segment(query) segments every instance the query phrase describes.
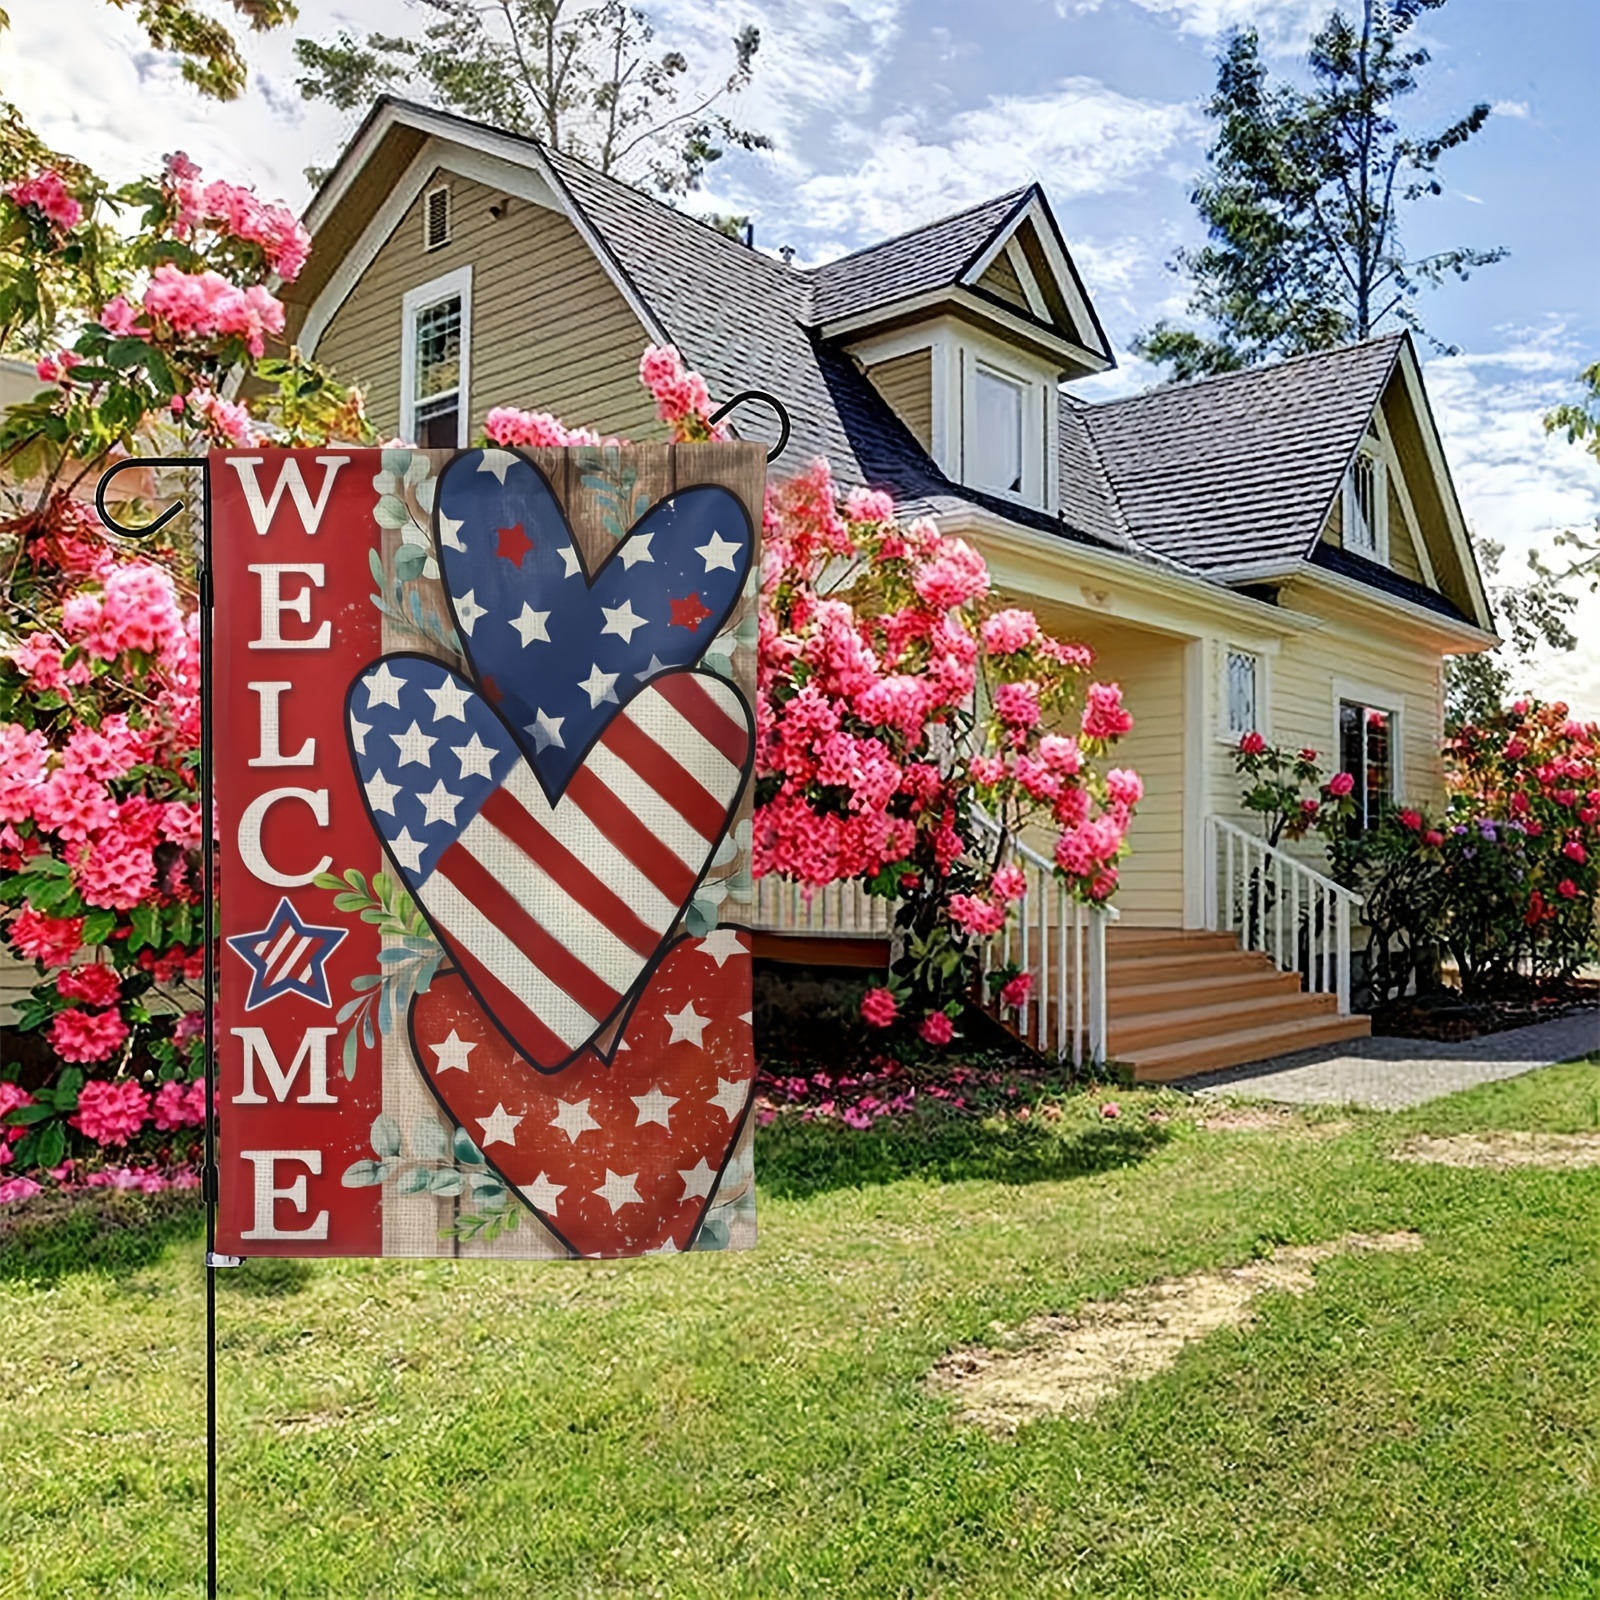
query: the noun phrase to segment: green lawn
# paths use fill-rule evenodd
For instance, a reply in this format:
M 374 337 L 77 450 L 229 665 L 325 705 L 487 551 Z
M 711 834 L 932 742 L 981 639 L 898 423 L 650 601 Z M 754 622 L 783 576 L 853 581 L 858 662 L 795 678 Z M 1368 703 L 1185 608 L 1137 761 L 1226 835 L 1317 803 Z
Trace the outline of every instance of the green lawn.
M 1102 1123 L 1092 1097 L 1067 1099 L 1061 1119 L 905 1133 L 774 1127 L 759 1135 L 762 1243 L 757 1253 L 616 1264 L 253 1264 L 221 1278 L 224 1592 L 241 1596 L 1061 1596 L 1592 1596 L 1600 1592 L 1600 1170 L 1483 1172 L 1392 1163 L 1385 1154 L 1409 1132 L 1600 1127 L 1600 1066 L 1578 1063 L 1398 1116 L 1358 1116 L 1340 1131 L 1202 1132 L 1175 1097 L 1120 1091 L 1121 1121 Z M 0 1594 L 194 1595 L 203 1552 L 202 1280 L 192 1222 L 168 1217 L 154 1233 L 18 1237 L 0 1260 Z M 961 1426 L 923 1378 L 941 1353 L 1042 1312 L 1067 1310 L 1157 1277 L 1243 1261 L 1275 1244 L 1400 1229 L 1422 1233 L 1422 1253 L 1330 1259 L 1309 1296 L 1264 1296 L 1256 1327 L 1188 1346 L 1178 1363 L 1082 1421 L 1039 1421 L 1004 1439 Z

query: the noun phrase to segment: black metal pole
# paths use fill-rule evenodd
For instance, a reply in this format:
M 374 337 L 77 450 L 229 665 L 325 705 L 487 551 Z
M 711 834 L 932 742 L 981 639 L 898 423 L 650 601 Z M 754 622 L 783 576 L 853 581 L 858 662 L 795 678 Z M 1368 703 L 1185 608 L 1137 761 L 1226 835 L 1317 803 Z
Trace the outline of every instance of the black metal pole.
M 215 951 L 215 851 L 213 801 L 212 656 L 213 589 L 210 472 L 208 464 L 202 466 L 202 522 L 198 581 L 200 618 L 201 736 L 199 775 L 201 801 L 204 986 L 203 1042 L 205 1070 L 204 1197 L 206 1213 L 206 1255 L 207 1591 L 211 1600 L 218 1595 L 216 1285 L 216 1230 L 219 1189 L 216 1154 Z

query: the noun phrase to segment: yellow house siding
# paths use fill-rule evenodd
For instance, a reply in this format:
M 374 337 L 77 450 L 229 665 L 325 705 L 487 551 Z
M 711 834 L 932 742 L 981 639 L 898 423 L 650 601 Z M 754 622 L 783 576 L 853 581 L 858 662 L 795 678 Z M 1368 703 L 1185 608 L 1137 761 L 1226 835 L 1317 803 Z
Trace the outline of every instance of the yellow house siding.
M 475 437 L 489 408 L 503 404 L 553 412 L 567 422 L 643 440 L 663 435 L 652 405 L 637 379 L 637 364 L 648 336 L 614 284 L 566 216 L 442 170 L 431 178 L 329 323 L 316 350 L 318 357 L 367 390 L 369 416 L 381 436 L 394 433 L 400 422 L 401 301 L 407 291 L 466 265 L 472 266 L 470 431 Z M 453 235 L 449 244 L 430 251 L 423 248 L 423 214 L 427 193 L 441 184 L 450 185 Z M 504 206 L 503 216 L 494 218 L 491 206 Z
M 977 281 L 977 287 L 994 294 L 1011 304 L 1025 311 L 1030 310 L 1027 298 L 1015 269 L 1003 251 L 995 259 Z
M 907 426 L 925 450 L 932 450 L 932 351 L 923 349 L 877 363 L 868 368 L 868 376 L 890 406 Z

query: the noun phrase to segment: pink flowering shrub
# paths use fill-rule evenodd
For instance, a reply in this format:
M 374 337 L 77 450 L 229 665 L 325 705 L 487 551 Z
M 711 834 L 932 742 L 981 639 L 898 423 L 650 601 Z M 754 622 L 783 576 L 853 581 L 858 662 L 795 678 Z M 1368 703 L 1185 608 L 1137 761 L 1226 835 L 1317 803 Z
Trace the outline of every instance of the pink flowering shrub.
M 199 796 L 195 785 L 200 683 L 192 555 L 180 541 L 151 548 L 108 535 L 84 500 L 114 453 L 194 454 L 210 445 L 311 444 L 365 436 L 360 398 L 290 352 L 267 354 L 285 322 L 282 304 L 264 281 L 269 272 L 289 281 L 303 268 L 310 239 L 291 213 L 229 183 L 209 182 L 180 154 L 158 176 L 112 191 L 82 170 L 36 173 L 0 193 L 0 259 L 10 348 L 32 348 L 42 392 L 0 414 L 0 940 L 40 978 L 17 1016 L 27 1091 L 0 1080 L 0 1142 L 14 1194 L 19 1175 L 91 1170 L 101 1149 L 129 1147 L 181 1166 L 191 1155 L 203 1103 L 196 984 L 202 977 Z M 238 370 L 262 379 L 249 402 L 225 399 L 225 382 Z M 137 211 L 136 229 L 111 229 L 107 216 Z

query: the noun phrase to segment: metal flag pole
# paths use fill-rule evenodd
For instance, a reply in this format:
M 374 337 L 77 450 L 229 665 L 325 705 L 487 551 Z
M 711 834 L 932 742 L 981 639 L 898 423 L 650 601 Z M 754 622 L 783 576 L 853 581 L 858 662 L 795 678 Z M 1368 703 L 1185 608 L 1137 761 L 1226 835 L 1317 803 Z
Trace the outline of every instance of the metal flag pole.
M 187 502 L 181 497 L 149 523 L 130 527 L 117 521 L 106 508 L 107 488 L 119 472 L 142 467 L 170 467 L 198 471 L 201 477 L 201 522 L 197 578 L 199 614 L 201 731 L 199 773 L 202 849 L 203 1032 L 205 1107 L 202 1195 L 206 1218 L 206 1317 L 207 1595 L 214 1600 L 218 1593 L 217 1456 L 216 1269 L 241 1265 L 242 1258 L 215 1253 L 219 1193 L 216 1144 L 215 969 L 215 864 L 213 804 L 212 653 L 213 596 L 211 534 L 212 526 L 209 461 L 203 457 L 128 458 L 103 472 L 96 487 L 95 508 L 102 522 L 120 537 L 149 539 L 179 515 Z

